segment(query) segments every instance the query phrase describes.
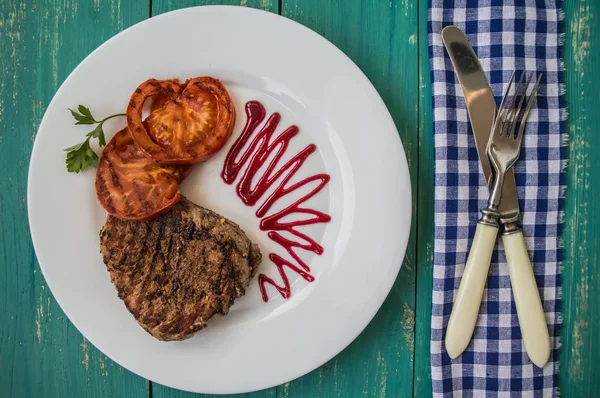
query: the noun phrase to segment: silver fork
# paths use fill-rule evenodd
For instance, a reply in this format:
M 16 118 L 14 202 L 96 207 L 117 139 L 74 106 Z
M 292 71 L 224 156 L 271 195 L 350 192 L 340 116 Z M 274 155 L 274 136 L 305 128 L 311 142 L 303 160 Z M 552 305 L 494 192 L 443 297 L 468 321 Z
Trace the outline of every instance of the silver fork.
M 478 222 L 475 234 L 461 281 L 455 300 L 446 331 L 445 344 L 448 353 L 451 358 L 455 358 L 466 349 L 470 341 L 476 324 L 493 250 L 499 227 L 499 207 L 505 174 L 514 164 L 519 156 L 526 123 L 541 77 L 540 76 L 534 86 L 524 109 L 523 107 L 533 75 L 532 73 L 523 88 L 524 73 L 522 74 L 509 107 L 507 106 L 515 74 L 513 73 L 494 122 L 488 143 L 487 153 L 495 173 L 495 177 L 489 198 L 487 207 L 482 210 L 482 215 Z
M 492 133 L 488 142 L 487 153 L 494 171 L 495 178 L 490 194 L 487 208 L 482 210 L 482 216 L 478 222 L 497 227 L 500 214 L 498 210 L 505 176 L 506 172 L 514 165 L 519 156 L 527 119 L 541 78 L 540 74 L 533 88 L 523 113 L 521 116 L 521 111 L 526 98 L 528 89 L 534 74 L 530 73 L 523 91 L 522 86 L 526 71 L 521 75 L 509 108 L 505 109 L 507 101 L 514 78 L 516 72 L 513 72 L 493 125 Z M 518 124 L 520 125 L 515 137 L 515 132 Z M 514 108 L 518 100 L 518 108 Z

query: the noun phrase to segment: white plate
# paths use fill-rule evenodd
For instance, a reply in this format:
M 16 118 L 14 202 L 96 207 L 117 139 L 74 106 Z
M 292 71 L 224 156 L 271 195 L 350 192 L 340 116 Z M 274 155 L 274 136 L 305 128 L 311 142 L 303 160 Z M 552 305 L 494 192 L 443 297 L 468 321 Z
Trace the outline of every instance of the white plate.
M 28 186 L 29 219 L 36 253 L 46 280 L 62 309 L 86 338 L 114 361 L 143 377 L 171 387 L 204 393 L 236 393 L 269 388 L 306 374 L 339 353 L 366 327 L 388 294 L 400 268 L 408 241 L 411 213 L 410 182 L 406 159 L 397 131 L 385 105 L 366 77 L 343 53 L 319 35 L 298 24 L 274 14 L 238 7 L 197 7 L 164 14 L 131 27 L 100 46 L 74 70 L 55 95 L 41 123 L 32 154 Z M 302 254 L 316 280 L 310 283 L 288 270 L 293 294 L 287 301 L 269 287 L 270 302 L 262 302 L 256 278 L 245 296 L 237 301 L 227 317 L 211 321 L 208 328 L 186 341 L 166 343 L 154 339 L 139 326 L 117 296 L 99 252 L 98 234 L 106 215 L 94 197 L 94 169 L 78 175 L 66 172 L 63 149 L 80 141 L 89 128 L 75 125 L 67 109 L 84 103 L 99 118 L 125 110 L 131 92 L 146 78 L 185 78 L 204 75 L 218 77 L 224 82 L 236 104 L 237 120 L 234 135 L 222 152 L 195 169 L 182 186 L 183 195 L 238 222 L 251 238 L 260 244 L 264 260 L 260 271 L 280 281 L 277 271 L 266 255 L 272 252 L 287 255 L 259 229 L 255 209 L 242 205 L 233 186 L 224 184 L 219 175 L 226 153 L 245 123 L 244 103 L 252 98 L 262 101 L 269 114 L 276 111 L 283 115 L 279 131 L 294 123 L 301 129 L 287 153 L 293 153 L 312 142 L 318 146 L 318 153 L 312 155 L 298 174 L 298 178 L 325 171 L 332 176 L 329 185 L 309 202 L 311 207 L 330 213 L 332 221 L 305 230 L 325 247 L 322 256 Z M 106 123 L 107 139 L 126 123 L 123 118 Z

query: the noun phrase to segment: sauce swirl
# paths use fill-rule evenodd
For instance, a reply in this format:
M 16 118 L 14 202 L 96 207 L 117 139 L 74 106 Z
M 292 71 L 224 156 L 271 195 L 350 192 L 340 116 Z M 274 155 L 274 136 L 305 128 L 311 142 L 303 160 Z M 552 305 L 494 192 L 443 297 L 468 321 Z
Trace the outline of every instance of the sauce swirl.
M 278 284 L 271 278 L 262 273 L 258 278 L 262 298 L 266 303 L 269 298 L 265 285 L 270 284 L 286 299 L 291 296 L 290 284 L 284 266 L 296 273 L 309 282 L 316 280 L 311 274 L 309 266 L 302 261 L 294 249 L 302 249 L 320 255 L 324 252 L 323 247 L 310 237 L 295 228 L 301 226 L 329 222 L 332 218 L 327 214 L 317 210 L 304 207 L 301 205 L 322 190 L 330 180 L 330 176 L 324 173 L 312 175 L 287 187 L 289 181 L 303 165 L 306 160 L 318 148 L 313 144 L 308 145 L 276 170 L 278 164 L 285 153 L 292 138 L 300 132 L 297 126 L 291 126 L 273 139 L 273 135 L 279 124 L 281 117 L 279 113 L 273 113 L 260 130 L 250 141 L 256 130 L 266 117 L 266 110 L 259 101 L 249 101 L 245 106 L 247 120 L 242 132 L 231 148 L 226 157 L 221 175 L 224 182 L 230 185 L 234 183 L 244 166 L 248 164 L 236 187 L 237 196 L 248 206 L 254 206 L 274 183 L 281 179 L 280 183 L 258 208 L 255 214 L 260 219 L 260 229 L 268 232 L 268 237 L 283 247 L 296 262 L 295 264 L 274 253 L 269 254 L 269 258 L 275 265 L 281 277 L 283 285 Z M 272 206 L 280 199 L 313 182 L 319 182 L 315 187 L 299 199 L 280 211 L 267 215 Z M 296 221 L 281 221 L 286 217 L 299 214 L 310 216 Z M 290 240 L 281 235 L 281 230 L 290 233 L 299 240 Z M 266 165 L 263 174 L 257 173 Z

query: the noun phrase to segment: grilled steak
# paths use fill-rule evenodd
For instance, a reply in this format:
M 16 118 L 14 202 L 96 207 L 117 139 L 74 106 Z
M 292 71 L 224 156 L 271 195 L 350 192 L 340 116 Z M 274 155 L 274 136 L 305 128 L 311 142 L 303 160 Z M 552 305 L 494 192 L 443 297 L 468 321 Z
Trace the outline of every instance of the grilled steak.
M 209 210 L 196 205 L 183 197 L 169 212 L 150 221 L 124 221 L 109 215 L 100 235 L 101 251 L 103 258 L 119 296 L 141 326 L 157 339 L 168 341 L 185 339 L 207 326 L 206 322 L 216 314 L 226 315 L 235 298 L 242 296 L 261 261 L 261 254 L 258 246 L 250 241 L 238 225 Z

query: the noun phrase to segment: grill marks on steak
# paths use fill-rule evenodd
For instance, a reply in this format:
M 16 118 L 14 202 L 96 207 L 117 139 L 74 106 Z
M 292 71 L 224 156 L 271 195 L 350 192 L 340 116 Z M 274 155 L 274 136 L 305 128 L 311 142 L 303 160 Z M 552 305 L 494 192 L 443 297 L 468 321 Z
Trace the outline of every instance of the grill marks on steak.
M 157 339 L 168 341 L 185 339 L 207 326 L 206 322 L 216 314 L 226 315 L 235 298 L 242 297 L 262 258 L 258 246 L 250 241 L 238 225 L 207 209 L 202 208 L 183 198 L 171 211 L 151 221 L 142 222 L 125 221 L 109 216 L 100 234 L 101 248 L 103 258 L 119 296 L 142 327 Z

